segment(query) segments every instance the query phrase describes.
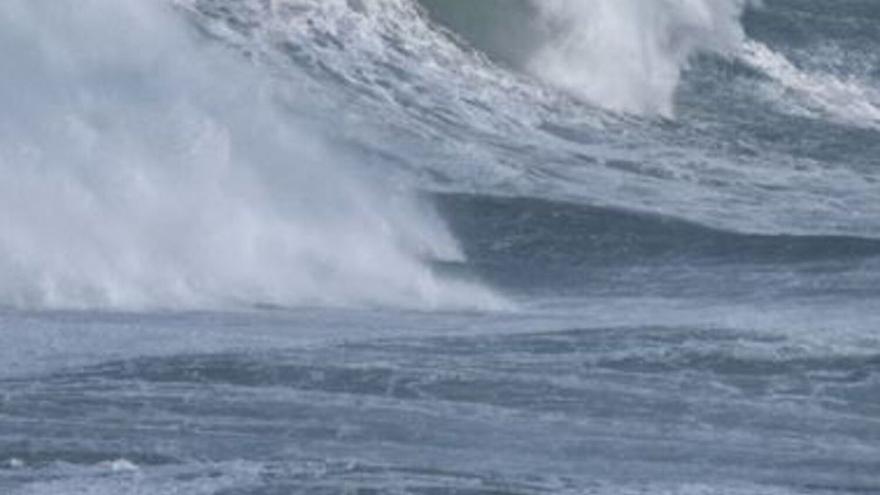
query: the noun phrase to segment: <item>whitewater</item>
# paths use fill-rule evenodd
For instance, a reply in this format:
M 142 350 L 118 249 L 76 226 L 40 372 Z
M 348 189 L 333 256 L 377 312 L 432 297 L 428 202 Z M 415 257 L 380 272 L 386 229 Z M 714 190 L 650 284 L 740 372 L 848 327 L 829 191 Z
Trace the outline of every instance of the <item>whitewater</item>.
M 3 0 L 0 20 L 0 494 L 276 494 L 304 493 L 625 494 L 880 494 L 880 2 L 869 0 Z

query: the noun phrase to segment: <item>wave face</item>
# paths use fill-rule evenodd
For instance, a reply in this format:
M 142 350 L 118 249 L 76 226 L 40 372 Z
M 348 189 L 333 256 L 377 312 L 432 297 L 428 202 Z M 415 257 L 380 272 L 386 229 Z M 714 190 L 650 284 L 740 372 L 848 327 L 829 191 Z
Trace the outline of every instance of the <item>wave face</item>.
M 156 2 L 105 0 L 62 2 L 12 0 L 0 6 L 0 65 L 5 76 L 0 84 L 0 271 L 0 304 L 30 307 L 205 307 L 258 304 L 384 304 L 431 307 L 488 301 L 488 294 L 437 278 L 421 259 L 456 259 L 459 250 L 441 221 L 408 193 L 371 182 L 350 169 L 345 156 L 330 149 L 302 117 L 286 113 L 275 103 L 270 79 L 229 53 L 201 41 L 168 6 Z
M 310 94 L 308 103 L 292 95 L 289 100 L 315 114 L 347 114 L 346 143 L 362 152 L 370 166 L 420 189 L 534 197 L 658 213 L 729 230 L 773 234 L 877 236 L 880 229 L 876 191 L 877 150 L 875 108 L 876 74 L 871 72 L 873 51 L 862 49 L 850 65 L 831 64 L 855 42 L 842 37 L 847 31 L 827 24 L 826 17 L 801 4 L 706 2 L 678 2 L 665 13 L 643 21 L 643 9 L 617 7 L 600 12 L 620 25 L 645 26 L 646 38 L 631 42 L 647 55 L 633 58 L 633 71 L 648 74 L 654 66 L 682 76 L 673 94 L 628 89 L 621 93 L 656 105 L 636 113 L 610 111 L 619 104 L 597 105 L 589 98 L 561 85 L 534 69 L 549 57 L 582 59 L 560 39 L 588 37 L 595 10 L 584 8 L 581 22 L 563 11 L 521 1 L 499 4 L 403 0 L 235 2 L 219 0 L 181 0 L 177 2 L 208 33 L 286 74 L 291 94 Z M 842 7 L 876 47 L 875 26 L 857 17 L 864 4 L 854 2 Z M 592 46 L 579 67 L 615 59 L 619 46 L 604 51 Z M 568 19 L 569 30 L 546 39 L 547 19 L 553 12 Z M 613 81 L 616 75 L 599 72 L 591 81 Z M 716 37 L 703 28 L 717 24 L 725 26 Z M 605 31 L 601 34 L 624 43 L 629 38 Z M 665 109 L 674 108 L 675 120 L 664 118 Z M 785 32 L 792 33 L 784 44 L 775 38 Z M 806 19 L 816 25 L 799 26 Z

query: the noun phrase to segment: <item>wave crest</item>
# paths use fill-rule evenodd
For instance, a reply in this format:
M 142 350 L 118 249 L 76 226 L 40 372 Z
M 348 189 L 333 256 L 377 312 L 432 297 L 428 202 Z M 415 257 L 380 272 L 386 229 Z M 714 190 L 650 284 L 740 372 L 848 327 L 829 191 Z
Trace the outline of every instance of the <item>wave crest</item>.
M 535 0 L 470 2 L 465 0 L 420 0 L 438 20 L 449 25 L 490 57 L 524 71 L 587 102 L 610 110 L 645 115 L 673 116 L 674 98 L 683 70 L 695 54 L 702 53 L 733 55 L 741 47 L 745 39 L 740 17 L 751 0 Z
M 746 39 L 739 19 L 748 3 L 743 0 L 535 0 L 534 4 L 549 32 L 554 33 L 528 63 L 532 73 L 592 103 L 611 110 L 671 117 L 674 112 L 674 96 L 686 64 L 697 53 L 733 54 Z

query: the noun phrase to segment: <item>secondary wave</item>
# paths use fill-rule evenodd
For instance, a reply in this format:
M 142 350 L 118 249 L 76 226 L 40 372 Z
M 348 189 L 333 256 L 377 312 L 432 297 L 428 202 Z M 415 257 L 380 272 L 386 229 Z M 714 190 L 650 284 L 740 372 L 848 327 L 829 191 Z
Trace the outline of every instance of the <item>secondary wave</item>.
M 821 113 L 803 109 L 807 93 L 789 92 L 780 78 L 751 60 L 748 47 L 760 41 L 782 60 L 794 60 L 792 49 L 769 38 L 802 17 L 780 10 L 781 1 L 764 3 L 723 1 L 584 3 L 510 1 L 422 0 L 279 0 L 269 3 L 252 0 L 177 0 L 206 31 L 290 75 L 291 86 L 312 88 L 317 108 L 348 115 L 345 138 L 379 158 L 381 171 L 428 190 L 539 197 L 646 211 L 692 220 L 721 229 L 770 234 L 845 235 L 877 237 L 874 139 L 864 131 L 873 127 L 829 115 L 845 115 L 853 93 L 831 102 Z M 579 97 L 574 87 L 564 88 L 538 69 L 548 59 L 572 59 L 559 67 L 578 70 L 586 82 L 619 91 L 620 101 L 601 93 Z M 663 85 L 654 87 L 650 74 L 673 74 Z M 632 69 L 632 88 L 616 82 Z M 643 55 L 621 58 L 628 47 Z M 675 111 L 676 119 L 655 118 Z M 621 26 L 621 34 L 606 26 Z M 810 78 L 821 72 L 805 71 Z
M 880 89 L 875 88 L 854 77 L 839 77 L 833 74 L 812 72 L 801 69 L 784 56 L 760 42 L 750 41 L 743 48 L 741 56 L 745 62 L 760 70 L 786 90 L 794 94 L 798 105 L 807 111 L 829 116 L 833 120 L 847 124 L 872 129 L 880 129 Z
M 451 25 L 466 38 L 493 56 L 587 102 L 614 111 L 671 117 L 674 113 L 674 99 L 683 71 L 695 55 L 705 53 L 727 56 L 734 55 L 745 40 L 741 17 L 747 5 L 756 3 L 748 0 L 545 0 L 468 2 L 462 0 L 420 0 L 436 18 Z
M 228 51 L 199 40 L 164 3 L 135 0 L 95 0 L 81 1 L 7 0 L 0 7 L 0 139 L 0 304 L 27 307 L 204 307 L 257 304 L 398 305 L 415 307 L 482 306 L 498 302 L 486 290 L 442 278 L 433 273 L 424 260 L 460 258 L 456 243 L 436 216 L 409 193 L 358 176 L 347 158 L 331 150 L 305 123 L 277 106 L 272 81 Z
M 747 0 L 658 0 L 647 2 L 640 0 L 532 0 L 547 30 L 553 33 L 527 64 L 531 72 L 591 102 L 612 110 L 671 116 L 674 111 L 674 98 L 684 67 L 697 53 L 732 54 L 743 43 L 744 33 L 739 20 L 746 5 Z

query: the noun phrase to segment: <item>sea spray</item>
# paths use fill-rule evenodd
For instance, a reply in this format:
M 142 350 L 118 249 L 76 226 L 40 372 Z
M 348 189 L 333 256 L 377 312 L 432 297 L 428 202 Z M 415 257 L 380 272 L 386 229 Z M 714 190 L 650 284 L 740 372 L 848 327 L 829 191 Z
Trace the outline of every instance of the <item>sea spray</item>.
M 611 110 L 670 117 L 674 114 L 674 98 L 683 70 L 694 55 L 701 53 L 731 55 L 739 50 L 745 39 L 740 18 L 748 2 L 744 0 L 532 0 L 548 35 L 541 48 L 537 50 L 528 63 L 529 70 L 538 77 L 587 101 Z
M 388 305 L 412 307 L 481 307 L 496 301 L 485 290 L 437 277 L 424 260 L 461 258 L 455 242 L 435 215 L 404 191 L 369 182 L 351 171 L 352 165 L 331 149 L 306 124 L 279 109 L 273 99 L 272 81 L 236 55 L 197 37 L 166 3 L 135 0 L 90 0 L 80 1 L 8 0 L 0 6 L 0 105 L 4 110 L 0 117 L 0 304 L 27 307 L 183 308 L 257 304 Z

